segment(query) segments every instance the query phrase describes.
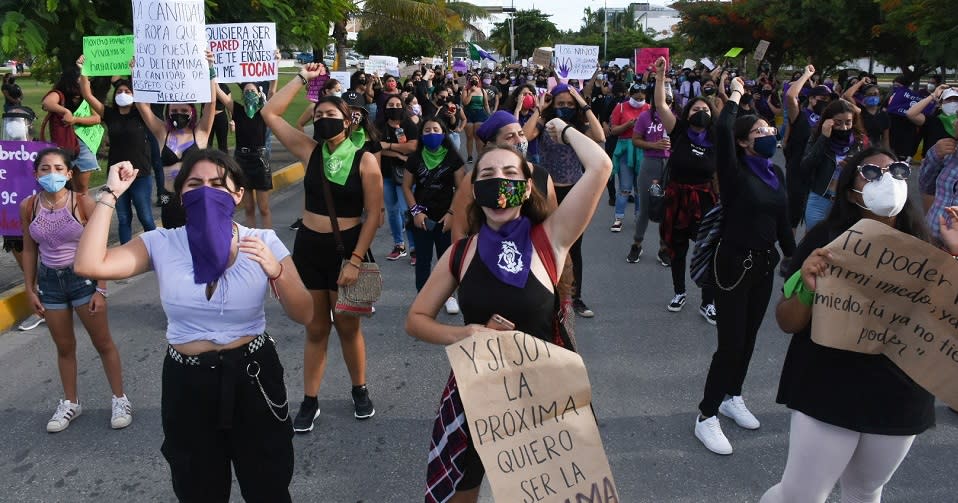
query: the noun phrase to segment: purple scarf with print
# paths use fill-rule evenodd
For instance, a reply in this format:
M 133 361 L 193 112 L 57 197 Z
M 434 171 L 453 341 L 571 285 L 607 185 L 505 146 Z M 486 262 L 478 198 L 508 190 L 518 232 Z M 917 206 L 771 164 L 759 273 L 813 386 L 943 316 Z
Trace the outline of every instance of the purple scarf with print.
M 707 138 L 709 130 L 707 128 L 698 133 L 689 128 L 687 131 L 687 135 L 690 141 L 695 145 L 701 147 L 708 148 L 712 147 L 712 143 Z
M 482 226 L 479 232 L 477 247 L 477 252 L 480 258 L 487 268 L 499 281 L 517 288 L 525 288 L 531 266 L 531 260 L 533 249 L 531 237 L 531 221 L 524 216 L 503 225 L 498 231 L 493 230 L 486 223 Z
M 763 182 L 774 190 L 778 190 L 779 186 L 779 180 L 774 168 L 772 160 L 757 156 L 745 155 L 745 162 L 754 174 L 760 178 Z

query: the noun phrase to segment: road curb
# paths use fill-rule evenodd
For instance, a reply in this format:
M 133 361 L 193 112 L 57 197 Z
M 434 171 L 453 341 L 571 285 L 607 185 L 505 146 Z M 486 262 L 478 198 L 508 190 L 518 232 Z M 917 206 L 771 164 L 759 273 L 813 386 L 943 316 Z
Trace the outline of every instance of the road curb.
M 24 286 L 20 284 L 0 293 L 0 333 L 10 330 L 18 321 L 27 317 L 31 312 Z M 273 191 L 281 190 L 298 182 L 304 178 L 305 168 L 302 163 L 296 162 L 280 169 L 272 174 Z

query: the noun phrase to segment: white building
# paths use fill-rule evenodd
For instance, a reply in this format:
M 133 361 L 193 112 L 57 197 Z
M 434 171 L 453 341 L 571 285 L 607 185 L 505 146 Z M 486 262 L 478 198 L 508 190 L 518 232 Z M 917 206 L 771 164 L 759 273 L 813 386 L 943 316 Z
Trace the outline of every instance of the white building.
M 647 32 L 651 30 L 655 31 L 653 38 L 658 40 L 670 37 L 674 34 L 674 31 L 680 21 L 679 12 L 668 7 L 653 5 L 644 1 L 643 3 L 630 3 L 633 12 L 636 26 L 641 25 L 643 30 Z

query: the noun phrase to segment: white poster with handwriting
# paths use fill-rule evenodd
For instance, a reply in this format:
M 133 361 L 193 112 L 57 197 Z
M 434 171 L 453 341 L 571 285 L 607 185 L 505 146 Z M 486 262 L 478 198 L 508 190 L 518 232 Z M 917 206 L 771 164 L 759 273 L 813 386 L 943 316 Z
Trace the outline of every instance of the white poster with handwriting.
M 205 103 L 211 101 L 210 73 L 208 63 L 205 57 L 206 41 L 204 0 L 148 0 L 133 0 L 134 51 L 135 63 L 132 74 L 135 101 L 149 103 Z
M 206 35 L 213 57 L 219 83 L 259 82 L 276 80 L 278 75 L 278 62 L 275 58 L 277 44 L 275 23 L 234 23 L 206 25 Z
M 599 46 L 571 45 L 566 45 L 560 44 L 555 46 L 554 54 L 555 56 L 555 70 L 559 77 L 565 81 L 569 79 L 580 79 L 578 80 L 590 79 L 595 72 L 598 64 Z

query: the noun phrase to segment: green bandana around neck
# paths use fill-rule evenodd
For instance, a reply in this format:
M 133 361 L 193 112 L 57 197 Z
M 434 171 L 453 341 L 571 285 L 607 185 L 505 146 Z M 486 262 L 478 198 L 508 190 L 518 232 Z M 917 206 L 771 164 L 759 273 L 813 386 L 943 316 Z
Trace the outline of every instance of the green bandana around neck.
M 323 168 L 327 179 L 332 182 L 342 186 L 345 184 L 351 170 L 356 152 L 365 144 L 365 133 L 361 128 L 355 132 L 346 140 L 339 145 L 334 152 L 329 152 L 328 143 L 324 143 L 322 152 L 323 156 Z
M 958 114 L 948 115 L 943 113 L 939 115 L 939 117 L 946 132 L 951 138 L 955 138 L 955 123 L 958 118 Z
M 257 112 L 262 108 L 263 104 L 259 94 L 255 92 L 244 92 L 244 99 L 245 101 L 244 106 L 246 114 L 251 120 Z
M 448 150 L 446 147 L 440 146 L 436 151 L 432 151 L 427 148 L 423 148 L 421 154 L 424 162 L 428 170 L 433 170 L 443 162 Z

